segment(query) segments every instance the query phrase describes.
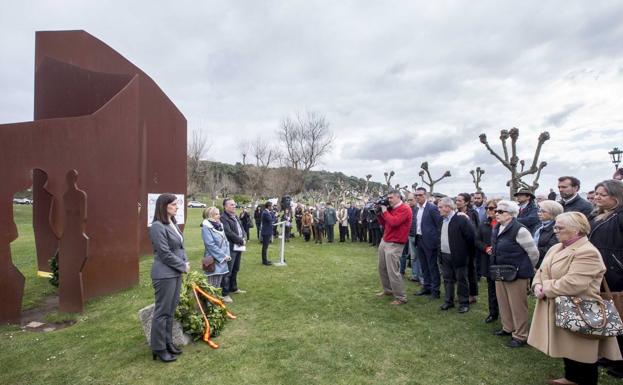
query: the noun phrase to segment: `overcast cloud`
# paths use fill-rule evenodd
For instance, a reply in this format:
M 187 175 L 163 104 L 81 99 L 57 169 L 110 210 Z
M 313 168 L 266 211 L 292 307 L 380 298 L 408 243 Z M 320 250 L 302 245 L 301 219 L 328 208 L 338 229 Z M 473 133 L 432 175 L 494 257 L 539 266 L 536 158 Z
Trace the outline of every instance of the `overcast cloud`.
M 474 1 L 341 1 L 179 1 L 158 7 L 147 1 L 65 1 L 3 2 L 0 18 L 0 85 L 0 123 L 32 120 L 34 40 L 36 30 L 83 29 L 102 40 L 149 74 L 187 117 L 189 130 L 204 130 L 215 143 L 208 158 L 231 163 L 241 160 L 236 144 L 244 137 L 273 136 L 283 117 L 310 109 L 325 114 L 336 137 L 334 148 L 318 167 L 361 177 L 369 173 L 382 182 L 384 171 L 395 170 L 395 182 L 410 185 L 418 179 L 420 162 L 428 161 L 434 178 L 449 169 L 453 176 L 439 184 L 437 189 L 450 194 L 473 190 L 469 170 L 479 166 L 486 170 L 482 185 L 486 191 L 504 192 L 508 175 L 478 140 L 479 133 L 486 132 L 493 147 L 499 148 L 499 129 L 520 128 L 519 154 L 530 163 L 539 131 L 549 130 L 552 139 L 544 145 L 541 159 L 548 162 L 541 179 L 542 192 L 555 185 L 557 175 L 574 174 L 588 187 L 613 174 L 607 152 L 615 146 L 623 147 L 623 3 L 619 1 L 570 2 L 566 1 L 524 1 L 520 2 Z

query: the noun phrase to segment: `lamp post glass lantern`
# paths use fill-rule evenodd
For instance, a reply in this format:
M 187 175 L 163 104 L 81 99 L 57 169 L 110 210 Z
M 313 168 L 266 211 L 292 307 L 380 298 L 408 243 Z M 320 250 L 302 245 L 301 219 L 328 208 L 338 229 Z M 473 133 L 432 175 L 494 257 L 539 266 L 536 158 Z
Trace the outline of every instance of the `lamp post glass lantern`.
M 621 157 L 623 153 L 623 151 L 618 148 L 619 147 L 614 147 L 612 151 L 609 152 L 612 158 L 612 164 L 613 162 L 615 166 L 615 170 L 618 170 L 619 167 L 618 167 L 621 161 Z

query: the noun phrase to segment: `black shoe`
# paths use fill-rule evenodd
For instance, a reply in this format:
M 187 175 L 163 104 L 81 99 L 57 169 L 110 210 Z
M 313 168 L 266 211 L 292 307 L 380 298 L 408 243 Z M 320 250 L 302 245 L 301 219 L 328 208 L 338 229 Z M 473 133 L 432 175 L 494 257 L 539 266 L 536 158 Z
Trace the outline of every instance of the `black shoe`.
M 265 261 L 261 263 L 266 266 L 271 266 L 273 263 L 270 261 Z
M 168 344 L 167 343 L 166 350 L 170 353 L 176 355 L 180 355 L 183 353 L 182 350 L 172 343 Z
M 498 318 L 498 316 L 489 315 L 484 321 L 486 323 L 491 323 L 497 320 Z
M 445 311 L 449 309 L 454 307 L 454 304 L 449 303 L 445 303 L 440 306 L 440 310 Z
M 459 306 L 458 313 L 465 313 L 469 311 L 469 306 L 465 305 L 461 305 L 463 306 Z
M 527 342 L 513 338 L 505 345 L 508 347 L 513 348 L 517 348 L 525 346 Z
M 415 295 L 418 296 L 430 295 L 431 293 L 431 291 L 429 290 L 421 290 L 417 292 L 416 291 Z
M 513 334 L 510 332 L 508 332 L 502 329 L 499 330 L 493 333 L 493 335 L 503 337 L 507 336 L 511 336 Z
M 152 356 L 153 360 L 157 360 L 158 357 L 161 361 L 166 363 L 175 361 L 176 357 L 172 355 L 166 350 L 162 350 L 160 351 L 152 351 Z
M 610 368 L 607 370 L 607 374 L 613 377 L 618 378 L 623 378 L 623 372 L 620 371 L 615 368 Z

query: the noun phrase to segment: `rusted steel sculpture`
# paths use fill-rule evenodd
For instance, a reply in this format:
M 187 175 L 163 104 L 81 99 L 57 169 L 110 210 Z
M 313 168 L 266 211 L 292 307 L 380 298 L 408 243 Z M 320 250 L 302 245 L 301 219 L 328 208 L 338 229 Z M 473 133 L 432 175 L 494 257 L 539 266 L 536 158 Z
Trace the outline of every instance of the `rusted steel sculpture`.
M 11 262 L 10 243 L 19 236 L 13 218 L 12 199 L 15 193 L 33 186 L 33 221 L 39 270 L 49 271 L 49 260 L 59 249 L 60 307 L 62 311 L 82 311 L 85 300 L 131 286 L 138 282 L 139 254 L 151 252 L 147 229 L 147 194 L 161 192 L 186 193 L 186 119 L 150 77 L 101 41 L 83 31 L 36 32 L 34 121 L 0 125 L 0 323 L 17 323 L 20 319 L 24 277 Z

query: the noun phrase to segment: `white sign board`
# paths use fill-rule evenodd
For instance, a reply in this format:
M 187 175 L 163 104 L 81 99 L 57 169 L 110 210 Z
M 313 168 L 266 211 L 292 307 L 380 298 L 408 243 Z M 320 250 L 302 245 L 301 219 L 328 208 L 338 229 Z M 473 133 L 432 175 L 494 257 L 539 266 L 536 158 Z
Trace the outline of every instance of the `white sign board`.
M 155 205 L 157 198 L 162 194 L 158 193 L 149 193 L 148 195 L 147 204 L 148 208 L 147 215 L 147 224 L 149 228 L 153 220 L 154 215 L 155 211 Z M 178 210 L 175 217 L 177 224 L 184 224 L 185 202 L 185 198 L 184 194 L 174 194 L 178 198 L 177 202 L 178 206 Z

